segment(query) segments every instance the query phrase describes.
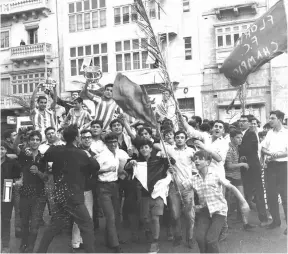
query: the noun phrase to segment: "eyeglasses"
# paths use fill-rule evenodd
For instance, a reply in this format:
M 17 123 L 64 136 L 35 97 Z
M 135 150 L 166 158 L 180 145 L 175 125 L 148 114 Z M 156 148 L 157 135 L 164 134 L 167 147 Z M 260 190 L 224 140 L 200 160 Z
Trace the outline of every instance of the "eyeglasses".
M 239 122 L 246 123 L 244 122 L 248 122 L 248 120 L 239 120 Z
M 86 140 L 91 139 L 92 139 L 92 136 L 82 136 L 81 138 Z

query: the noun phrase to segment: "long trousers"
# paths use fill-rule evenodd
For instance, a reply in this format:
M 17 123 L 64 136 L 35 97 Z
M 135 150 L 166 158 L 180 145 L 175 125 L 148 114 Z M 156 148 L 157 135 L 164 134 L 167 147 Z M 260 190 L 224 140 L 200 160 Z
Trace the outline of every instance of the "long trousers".
M 287 224 L 287 162 L 272 162 L 268 163 L 266 171 L 267 175 L 266 179 L 267 183 L 266 184 L 267 198 L 269 210 L 273 219 L 273 222 L 277 224 L 281 224 L 281 222 L 279 210 L 278 195 L 280 194 L 286 222 Z
M 79 248 L 81 242 L 82 243 L 83 243 L 82 236 L 81 238 L 80 231 L 78 226 L 74 221 L 72 232 L 72 247 L 75 248 Z M 85 191 L 84 194 L 84 204 L 86 207 L 88 211 L 91 218 L 92 218 L 93 214 L 93 197 L 91 189 L 90 191 Z
M 250 173 L 252 172 L 241 170 L 241 175 L 244 189 L 245 197 L 249 205 L 252 201 L 253 196 L 254 194 L 254 190 L 255 188 L 256 204 L 258 215 L 258 217 L 261 222 L 265 222 L 268 221 L 268 220 L 265 203 L 264 194 L 264 189 L 262 181 L 261 173 L 260 169 Z
M 181 203 L 181 200 L 179 194 L 176 190 L 174 183 L 170 184 L 168 199 L 169 199 L 170 210 L 171 212 L 171 216 L 173 220 L 172 224 L 173 224 L 174 237 L 179 237 L 182 235 L 181 228 L 181 213 L 183 206 Z M 186 236 L 187 240 L 192 239 L 193 237 L 194 224 L 195 220 L 194 198 L 194 191 L 192 190 L 187 191 L 183 189 L 182 188 L 181 193 L 185 206 L 183 210 L 186 221 Z
M 15 215 L 15 234 L 20 233 L 21 231 L 21 225 L 20 208 L 20 196 L 19 189 L 20 191 L 20 186 L 16 185 L 14 186 L 13 187 L 13 197 L 14 199 L 13 203 Z
M 47 229 L 45 231 L 38 248 L 37 253 L 47 253 L 48 248 L 53 239 L 61 230 L 64 227 L 68 224 L 72 217 L 79 228 L 83 241 L 84 248 L 86 252 L 91 253 L 95 253 L 94 240 L 94 233 L 93 222 L 91 217 L 85 205 L 83 204 L 75 205 L 71 205 L 70 203 L 66 203 L 62 205 L 57 205 L 58 207 L 52 215 L 51 222 Z
M 119 246 L 119 242 L 117 230 L 120 226 L 120 213 L 119 190 L 119 186 L 117 182 L 98 182 L 98 187 L 97 187 L 100 204 L 104 214 L 106 221 L 106 238 L 110 247 L 114 247 Z
M 218 241 L 220 233 L 224 225 L 226 216 L 221 215 L 217 214 L 213 214 L 211 218 L 207 206 L 200 211 L 196 213 L 196 241 L 197 241 L 200 252 L 201 253 L 219 253 L 219 241 Z
M 31 197 L 21 196 L 20 199 L 20 213 L 22 225 L 22 232 L 21 236 L 22 240 L 21 245 L 27 245 L 29 252 L 32 252 L 34 248 L 35 242 L 37 238 L 38 230 L 43 217 L 43 213 L 45 208 L 46 202 L 46 197 L 44 196 L 35 196 Z
M 1 236 L 2 248 L 9 248 L 10 240 L 11 221 L 11 217 L 13 208 L 13 200 L 12 198 L 12 202 L 1 202 Z

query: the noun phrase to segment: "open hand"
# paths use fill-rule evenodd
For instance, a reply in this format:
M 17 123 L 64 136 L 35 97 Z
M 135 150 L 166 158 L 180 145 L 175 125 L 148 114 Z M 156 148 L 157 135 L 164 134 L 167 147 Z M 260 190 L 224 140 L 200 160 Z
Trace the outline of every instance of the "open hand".
M 205 146 L 203 142 L 199 140 L 195 140 L 194 143 L 195 146 L 201 149 L 205 149 Z

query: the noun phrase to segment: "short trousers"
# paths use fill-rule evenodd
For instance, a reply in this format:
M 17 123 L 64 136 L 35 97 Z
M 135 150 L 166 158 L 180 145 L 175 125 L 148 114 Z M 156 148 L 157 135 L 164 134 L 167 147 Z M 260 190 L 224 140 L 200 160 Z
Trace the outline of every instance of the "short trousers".
M 242 179 L 234 179 L 229 177 L 225 178 L 230 181 L 230 183 L 234 186 L 243 186 Z
M 151 216 L 158 216 L 163 215 L 164 207 L 164 203 L 163 199 L 159 197 L 155 199 L 154 199 L 150 197 L 142 197 L 141 200 L 141 216 L 143 219 L 148 218 Z

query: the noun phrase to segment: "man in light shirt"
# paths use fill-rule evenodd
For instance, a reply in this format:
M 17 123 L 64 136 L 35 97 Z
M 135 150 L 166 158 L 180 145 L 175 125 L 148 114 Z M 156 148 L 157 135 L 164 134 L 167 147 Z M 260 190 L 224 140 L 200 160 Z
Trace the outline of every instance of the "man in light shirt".
M 106 239 L 108 246 L 112 248 L 116 253 L 120 253 L 121 249 L 119 243 L 118 233 L 117 230 L 120 225 L 120 203 L 119 192 L 118 175 L 120 177 L 126 173 L 123 169 L 129 157 L 127 153 L 122 150 L 118 148 L 118 139 L 117 134 L 110 133 L 105 136 L 105 143 L 107 147 L 103 149 L 103 151 L 95 156 L 100 166 L 98 178 L 98 184 L 97 188 L 99 200 L 106 220 Z
M 270 116 L 269 123 L 273 129 L 269 130 L 262 144 L 262 150 L 263 154 L 268 156 L 267 165 L 267 193 L 268 203 L 269 209 L 274 222 L 267 226 L 268 229 L 273 229 L 281 226 L 281 221 L 279 211 L 278 194 L 280 194 L 284 211 L 286 223 L 287 223 L 287 172 L 288 150 L 288 146 L 287 142 L 288 138 L 288 130 L 284 128 L 282 123 L 285 115 L 282 111 L 277 110 L 270 112 Z M 287 235 L 287 227 L 283 234 Z
M 179 246 L 182 240 L 181 225 L 181 215 L 183 207 L 185 209 L 183 210 L 186 220 L 186 227 L 187 237 L 186 241 L 189 248 L 193 248 L 193 234 L 195 214 L 194 207 L 194 192 L 190 190 L 188 191 L 181 185 L 184 180 L 192 177 L 193 172 L 196 173 L 196 169 L 194 165 L 193 160 L 194 150 L 186 145 L 187 135 L 184 131 L 177 131 L 175 134 L 175 145 L 165 146 L 168 154 L 170 156 L 176 160 L 175 169 L 173 172 L 173 182 L 170 183 L 168 199 L 169 201 L 169 207 L 173 221 L 174 246 Z M 181 198 L 180 196 L 181 194 L 184 204 L 181 204 Z
M 223 136 L 224 132 L 224 122 L 220 120 L 215 120 L 212 130 L 212 136 L 207 133 L 196 130 L 191 126 L 187 123 L 184 123 L 189 138 L 194 138 L 198 139 L 194 143 L 197 147 L 208 152 L 212 154 L 212 161 L 209 167 L 212 168 L 219 174 L 223 177 L 225 177 L 225 172 L 224 165 L 226 156 L 229 148 L 228 143 L 224 140 Z

